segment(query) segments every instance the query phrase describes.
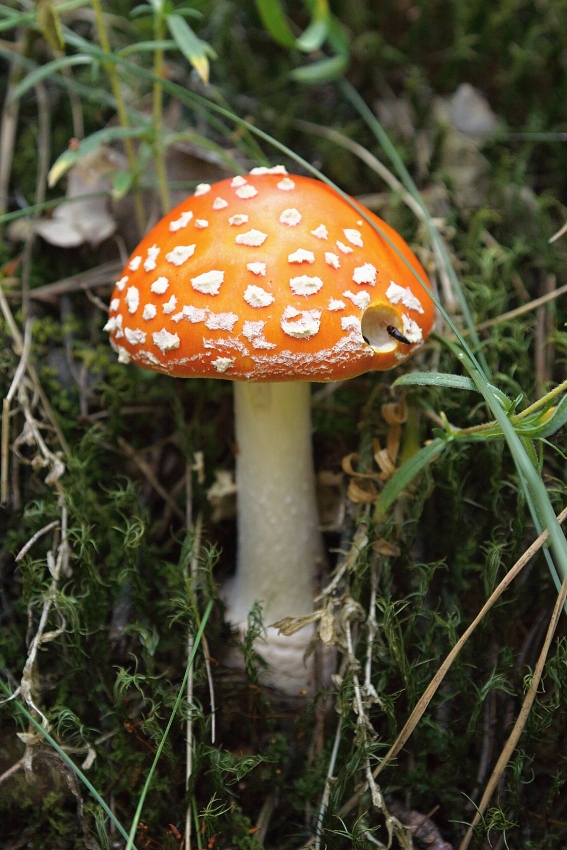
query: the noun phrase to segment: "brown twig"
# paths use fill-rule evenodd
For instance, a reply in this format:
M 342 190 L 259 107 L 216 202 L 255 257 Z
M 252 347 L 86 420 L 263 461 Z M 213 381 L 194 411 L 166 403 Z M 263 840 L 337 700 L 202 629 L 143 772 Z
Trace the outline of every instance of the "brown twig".
M 133 460 L 150 484 L 165 502 L 176 516 L 183 520 L 185 519 L 184 514 L 169 494 L 157 479 L 153 471 L 147 462 L 143 460 L 139 453 L 125 441 L 122 437 L 118 437 L 117 440 L 124 453 Z

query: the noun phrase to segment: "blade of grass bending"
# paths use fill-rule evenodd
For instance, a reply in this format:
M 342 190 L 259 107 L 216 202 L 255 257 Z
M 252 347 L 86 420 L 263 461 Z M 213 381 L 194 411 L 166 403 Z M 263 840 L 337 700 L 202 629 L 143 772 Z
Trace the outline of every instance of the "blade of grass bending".
M 158 747 L 151 767 L 143 787 L 133 821 L 125 850 L 133 850 L 134 846 L 133 840 L 139 823 L 145 799 L 161 754 L 170 730 L 184 695 L 188 676 L 198 650 L 204 630 L 213 606 L 213 601 L 210 600 L 207 606 L 195 637 L 193 649 L 189 658 L 181 685 L 169 720 L 160 743 Z
M 339 87 L 345 96 L 361 116 L 372 131 L 391 160 L 402 182 L 408 191 L 425 212 L 425 222 L 428 229 L 430 238 L 437 246 L 445 262 L 446 270 L 449 276 L 454 294 L 457 298 L 479 361 L 486 376 L 490 377 L 490 370 L 483 353 L 476 329 L 467 301 L 438 232 L 431 222 L 431 218 L 423 202 L 420 193 L 392 142 L 380 123 L 356 90 L 343 78 L 339 83 Z
M 107 804 L 93 785 L 82 771 L 49 733 L 33 716 L 17 698 L 13 702 L 14 706 L 18 709 L 58 754 L 65 763 L 85 785 L 108 817 L 116 827 L 124 839 L 128 840 L 128 834 Z M 0 680 L 0 685 L 9 698 L 10 695 L 9 690 L 5 683 Z M 136 850 L 135 846 L 131 844 L 132 850 Z
M 560 528 L 543 482 L 535 469 L 512 424 L 491 389 L 488 379 L 490 373 L 482 351 L 467 303 L 437 230 L 430 223 L 430 217 L 427 213 L 430 236 L 439 247 L 469 329 L 470 335 L 477 349 L 476 356 L 462 336 L 441 304 L 432 296 L 438 308 L 456 335 L 463 350 L 460 358 L 501 428 L 526 491 L 532 494 L 535 509 L 532 514 L 537 529 L 539 518 L 549 530 L 551 545 L 562 580 L 567 579 L 567 541 Z M 342 80 L 340 86 L 345 95 L 363 118 L 391 158 L 403 183 L 418 203 L 423 207 L 421 197 L 410 175 L 389 138 L 367 105 L 347 81 Z M 552 576 L 555 569 L 550 566 Z

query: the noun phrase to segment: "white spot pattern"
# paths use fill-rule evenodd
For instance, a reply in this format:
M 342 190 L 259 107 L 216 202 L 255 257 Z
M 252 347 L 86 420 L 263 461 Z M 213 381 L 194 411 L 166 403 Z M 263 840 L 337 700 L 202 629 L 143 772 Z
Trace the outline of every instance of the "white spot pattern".
M 216 295 L 219 291 L 220 287 L 224 280 L 224 272 L 217 270 L 211 270 L 191 279 L 192 288 L 204 294 Z
M 268 235 L 258 230 L 253 229 L 244 233 L 238 234 L 235 239 L 236 244 L 252 247 L 257 247 L 262 246 Z
M 125 327 L 124 332 L 127 341 L 132 345 L 145 344 L 146 340 L 146 334 L 143 330 L 126 328 Z
M 180 340 L 177 333 L 172 334 L 164 328 L 158 332 L 154 332 L 152 335 L 153 342 L 164 354 L 168 351 L 177 349 L 180 345 Z
M 143 267 L 146 272 L 153 271 L 156 267 L 156 260 L 160 252 L 160 248 L 155 244 L 148 248 L 147 254 L 147 258 L 144 262 Z
M 302 217 L 298 210 L 294 208 L 289 208 L 282 212 L 279 218 L 279 222 L 286 225 L 291 226 L 295 226 L 299 224 L 302 218 Z
M 156 317 L 157 311 L 156 306 L 148 302 L 144 307 L 142 318 L 147 321 L 152 319 Z
M 208 227 L 209 223 L 207 220 L 203 219 L 197 219 L 195 222 L 195 227 L 199 229 L 203 229 L 207 227 Z
M 277 188 L 283 191 L 291 191 L 295 189 L 295 184 L 293 180 L 289 177 L 285 177 L 284 179 L 277 184 Z
M 193 211 L 185 211 L 180 214 L 179 218 L 170 222 L 169 227 L 170 232 L 176 232 L 180 229 L 186 226 L 193 218 Z
M 422 331 L 419 325 L 415 321 L 405 314 L 402 314 L 403 328 L 402 332 L 403 334 L 411 344 L 422 342 L 423 336 Z
M 114 312 L 118 310 L 120 302 L 120 299 L 116 298 L 113 298 L 110 303 L 109 312 Z
M 161 295 L 165 293 L 169 286 L 169 282 L 167 278 L 163 276 L 159 276 L 150 286 L 150 291 L 156 294 Z
M 248 184 L 242 186 L 236 190 L 236 193 L 239 198 L 246 200 L 250 199 L 256 196 L 258 192 L 254 186 Z
M 240 175 L 236 175 L 232 180 L 230 186 L 233 187 L 240 187 L 246 184 L 247 182 L 246 178 Z
M 306 275 L 290 278 L 290 287 L 296 295 L 308 296 L 316 293 L 323 287 L 323 281 L 318 276 L 310 277 Z
M 235 214 L 229 218 L 229 225 L 234 226 L 239 226 L 243 224 L 248 222 L 249 218 L 247 214 Z
M 320 239 L 324 240 L 328 239 L 328 230 L 324 224 L 320 224 L 318 227 L 311 231 L 311 234 Z
M 353 331 L 357 332 L 361 334 L 361 324 L 360 319 L 354 316 L 347 316 L 341 318 L 341 326 L 342 330 L 347 331 Z
M 343 297 L 349 298 L 353 302 L 355 306 L 364 311 L 368 306 L 370 302 L 370 296 L 367 291 L 361 291 L 357 293 L 353 293 L 349 291 L 342 292 Z
M 277 347 L 275 343 L 271 343 L 266 340 L 263 330 L 265 323 L 264 321 L 245 321 L 243 327 L 242 334 L 247 340 L 251 342 L 254 349 L 260 349 L 269 350 Z
M 376 281 L 377 270 L 372 264 L 367 263 L 362 266 L 355 268 L 353 275 L 353 281 L 358 284 L 365 284 L 374 285 Z
M 284 165 L 278 165 L 273 167 L 265 167 L 263 166 L 251 168 L 250 175 L 259 175 L 274 174 L 278 175 L 280 174 L 285 175 L 288 173 Z
M 205 322 L 206 327 L 211 330 L 226 330 L 232 332 L 235 324 L 238 320 L 238 316 L 235 314 L 230 312 L 222 313 L 213 313 L 208 310 Z
M 353 253 L 353 249 L 349 246 L 346 245 L 342 242 L 338 240 L 337 239 L 336 244 L 340 251 L 345 254 Z
M 139 255 L 136 255 L 129 263 L 128 268 L 133 271 L 136 271 L 139 267 L 143 258 Z
M 293 263 L 301 263 L 305 262 L 312 263 L 315 261 L 315 256 L 313 252 L 300 248 L 293 253 L 288 255 L 288 262 Z
M 125 298 L 128 310 L 131 314 L 135 313 L 138 307 L 139 303 L 139 291 L 137 287 L 133 286 L 128 288 Z
M 269 306 L 275 300 L 274 296 L 259 286 L 249 285 L 244 294 L 244 299 L 251 307 L 258 308 Z
M 266 276 L 266 263 L 260 262 L 247 263 L 247 269 L 253 273 L 260 276 Z
M 177 246 L 168 253 L 166 255 L 166 260 L 170 263 L 176 266 L 180 266 L 193 256 L 196 246 L 195 244 L 184 246 L 181 245 Z
M 116 283 L 116 287 L 119 291 L 123 291 L 127 282 L 128 282 L 128 276 L 123 276 L 123 277 L 119 279 Z
M 197 184 L 194 194 L 195 198 L 205 194 L 209 192 L 211 188 L 210 184 L 205 183 Z
M 337 311 L 345 309 L 347 307 L 343 301 L 337 299 L 331 298 L 327 309 L 330 311 Z
M 220 197 L 217 197 L 213 203 L 212 208 L 215 210 L 219 210 L 227 207 L 228 206 L 228 202 L 224 199 Z
M 162 309 L 164 314 L 168 315 L 174 312 L 176 308 L 177 304 L 177 300 L 176 295 L 172 294 L 169 300 L 163 305 Z
M 407 309 L 414 310 L 423 315 L 424 310 L 418 298 L 414 295 L 409 287 L 404 288 L 391 281 L 391 282 L 386 292 L 386 296 L 392 305 L 396 305 L 401 302 Z
M 332 252 L 325 252 L 325 262 L 332 267 L 336 269 L 340 268 L 340 259 L 338 255 Z
M 280 324 L 282 330 L 288 335 L 298 339 L 309 338 L 318 333 L 320 327 L 321 311 L 316 309 L 312 310 L 300 311 L 291 306 L 285 308 Z
M 118 362 L 122 364 L 126 364 L 130 363 L 131 359 L 129 352 L 122 346 L 117 346 L 118 356 Z
M 343 232 L 346 238 L 351 244 L 361 248 L 364 247 L 361 235 L 359 231 L 354 229 L 344 228 Z
M 235 361 L 235 358 L 218 357 L 211 363 L 219 373 L 223 373 L 233 365 Z

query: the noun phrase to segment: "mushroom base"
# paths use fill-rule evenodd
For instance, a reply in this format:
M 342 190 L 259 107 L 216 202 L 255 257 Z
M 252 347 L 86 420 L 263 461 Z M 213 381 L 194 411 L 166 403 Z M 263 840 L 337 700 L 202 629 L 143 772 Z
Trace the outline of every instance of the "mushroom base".
M 321 688 L 329 684 L 335 665 L 335 649 L 324 646 L 321 642 L 313 643 L 314 628 L 312 623 L 290 637 L 282 635 L 274 627 L 268 627 L 262 637 L 255 642 L 254 649 L 266 664 L 267 668 L 259 673 L 259 680 L 262 685 L 274 688 L 290 696 L 312 696 Z M 244 670 L 244 658 L 238 650 L 232 650 L 224 660 L 228 667 Z M 246 631 L 246 623 L 236 626 L 238 637 L 243 641 Z
M 287 617 L 298 618 L 313 612 L 315 575 L 323 560 L 323 546 L 319 526 L 311 445 L 310 384 L 298 383 L 234 383 L 235 405 L 238 553 L 236 574 L 224 590 L 228 619 L 243 635 L 249 613 L 255 603 L 261 603 L 264 623 L 268 626 Z M 278 635 L 276 629 L 269 629 L 266 643 L 258 642 L 258 653 L 269 663 L 272 673 L 263 680 L 292 694 L 309 687 L 314 676 L 302 659 L 313 635 L 312 629 L 305 628 L 290 638 Z

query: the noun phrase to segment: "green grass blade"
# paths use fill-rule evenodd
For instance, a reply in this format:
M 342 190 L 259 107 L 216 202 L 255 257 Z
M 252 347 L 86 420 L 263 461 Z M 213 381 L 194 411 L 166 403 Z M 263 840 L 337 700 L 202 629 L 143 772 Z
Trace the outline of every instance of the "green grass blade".
M 383 518 L 392 504 L 413 479 L 423 468 L 440 454 L 447 445 L 445 439 L 437 438 L 421 449 L 398 469 L 384 487 L 376 504 L 375 511 L 375 519 L 379 520 Z
M 99 793 L 82 771 L 49 733 L 33 716 L 17 698 L 12 701 L 17 708 L 54 749 L 68 766 L 84 784 L 108 817 L 109 817 L 123 837 L 128 841 L 128 834 Z M 10 695 L 9 690 L 5 683 L 0 680 L 0 685 L 9 698 Z M 131 844 L 132 850 L 136 848 Z
M 454 374 L 429 372 L 431 373 L 413 372 L 402 375 L 391 385 L 394 387 L 415 385 L 443 387 L 467 390 L 477 391 L 476 385 L 469 377 Z
M 188 676 L 198 650 L 204 630 L 213 606 L 213 601 L 210 599 L 195 637 L 194 643 L 185 671 L 182 683 L 179 690 L 172 712 L 161 741 L 158 747 L 151 767 L 143 787 L 129 835 L 125 850 L 133 850 L 134 846 L 133 841 L 140 819 L 144 803 L 157 765 L 170 730 L 184 695 Z
M 23 94 L 43 80 L 63 68 L 78 65 L 85 65 L 92 64 L 92 57 L 81 55 L 73 55 L 52 61 L 40 66 L 30 73 L 14 88 L 10 94 L 9 101 L 19 100 Z

